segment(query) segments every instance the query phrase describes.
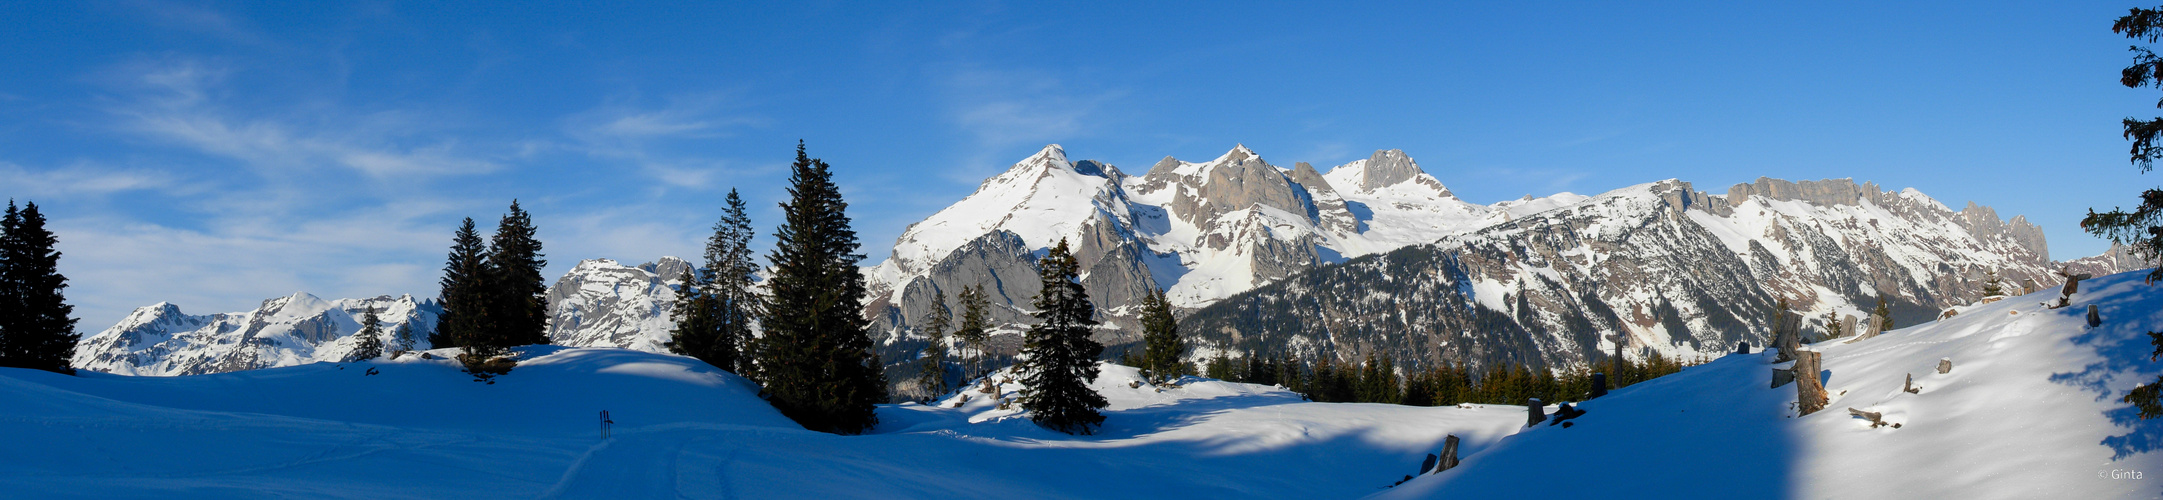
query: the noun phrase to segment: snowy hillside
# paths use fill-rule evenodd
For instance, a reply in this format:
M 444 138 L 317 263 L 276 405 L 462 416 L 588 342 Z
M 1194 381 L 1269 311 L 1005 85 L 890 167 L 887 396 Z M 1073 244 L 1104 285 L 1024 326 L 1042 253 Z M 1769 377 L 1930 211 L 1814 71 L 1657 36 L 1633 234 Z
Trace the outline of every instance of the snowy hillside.
M 2057 298 L 2056 289 L 1965 309 L 1958 316 L 1852 343 L 1828 342 L 1808 347 L 1823 354 L 1823 379 L 1832 400 L 1825 411 L 1796 417 L 1794 385 L 1771 389 L 1772 359 L 1763 354 L 1733 355 L 1581 404 L 1587 412 L 1570 427 L 1536 426 L 1466 458 L 1459 468 L 1417 479 L 1380 496 L 1386 498 L 1505 497 L 1523 492 L 1526 485 L 1563 483 L 1668 498 L 2152 498 L 2163 492 L 2163 455 L 2152 453 L 2163 440 L 2163 421 L 2141 421 L 2119 398 L 2138 384 L 2153 381 L 2163 365 L 2150 360 L 2149 331 L 2163 330 L 2163 287 L 2142 283 L 2142 271 L 2085 281 L 2069 308 L 2051 310 L 2038 303 Z M 1881 413 L 1884 421 L 1901 427 L 1877 427 L 1848 413 L 1849 408 Z M 2089 329 L 2084 318 L 2087 304 L 2099 305 L 2102 326 Z M 1915 394 L 1901 390 L 1909 375 L 1920 388 Z M 1936 373 L 1940 359 L 1951 360 L 1950 373 Z
M 962 408 L 891 405 L 878 409 L 882 423 L 868 436 L 839 436 L 803 431 L 756 397 L 748 382 L 688 359 L 621 349 L 537 346 L 520 349 L 527 360 L 492 384 L 478 383 L 441 358 L 298 366 L 188 377 L 65 376 L 29 370 L 0 369 L 0 439 L 20 450 L 36 450 L 37 459 L 0 460 L 0 490 L 27 497 L 155 498 L 292 496 L 314 498 L 730 498 L 1347 498 L 1370 494 L 1410 473 L 1446 434 L 1456 433 L 1475 452 L 1516 429 L 1522 418 L 1517 407 L 1421 408 L 1388 405 L 1309 403 L 1276 388 L 1191 379 L 1180 389 L 1128 388 L 1133 369 L 1108 365 L 1095 386 L 1113 401 L 1103 433 L 1075 437 L 1044 430 L 1009 411 L 997 411 L 983 392 Z M 614 420 L 613 439 L 599 438 L 598 413 L 606 409 Z

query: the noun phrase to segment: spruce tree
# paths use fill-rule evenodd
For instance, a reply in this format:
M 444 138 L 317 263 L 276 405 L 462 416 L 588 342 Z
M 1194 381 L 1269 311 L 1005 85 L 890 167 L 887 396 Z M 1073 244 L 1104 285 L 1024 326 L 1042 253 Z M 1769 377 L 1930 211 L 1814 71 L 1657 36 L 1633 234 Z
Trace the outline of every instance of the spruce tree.
M 541 242 L 535 238 L 537 230 L 528 214 L 514 199 L 491 241 L 489 259 L 495 275 L 492 280 L 491 331 L 484 334 L 491 346 L 503 348 L 551 343 L 546 333 L 547 316 L 546 285 L 540 270 L 546 265 Z
M 1187 346 L 1178 331 L 1177 323 L 1163 290 L 1151 290 L 1150 294 L 1143 296 L 1141 316 L 1145 348 L 1141 368 L 1147 371 L 1152 383 L 1162 383 L 1180 376 L 1181 361 Z
M 951 327 L 952 317 L 950 310 L 946 306 L 946 297 L 943 290 L 935 289 L 931 309 L 924 321 L 922 332 L 927 338 L 928 343 L 919 362 L 918 386 L 922 392 L 926 402 L 935 400 L 948 391 L 945 362 L 947 357 L 947 330 Z
M 959 297 L 962 308 L 961 324 L 953 334 L 964 348 L 964 379 L 972 380 L 985 374 L 984 357 L 986 352 L 989 334 L 989 302 L 981 283 L 964 288 Z
M 2139 196 L 2141 204 L 2132 211 L 2116 208 L 2109 212 L 2097 213 L 2092 208 L 2080 224 L 2088 232 L 2128 246 L 2131 254 L 2147 261 L 2163 260 L 2163 188 L 2150 188 Z M 2123 137 L 2133 143 L 2129 152 L 2130 161 L 2142 173 L 2150 172 L 2156 159 L 2163 159 L 2163 116 L 2145 121 L 2126 116 L 2122 121 Z M 2111 31 L 2133 40 L 2153 44 L 2163 37 L 2163 6 L 2156 9 L 2135 8 L 2115 21 Z M 2120 84 L 2129 88 L 2153 87 L 2163 89 L 2163 59 L 2145 46 L 2130 46 L 2134 64 L 2121 70 Z M 2149 282 L 2163 280 L 2163 268 L 2157 268 L 2147 276 Z M 2158 99 L 2157 108 L 2163 108 L 2163 99 Z M 2163 406 L 2158 406 L 2159 414 L 2163 414 Z
M 1039 323 L 1029 329 L 1025 341 L 1022 377 L 1030 391 L 1019 399 L 1021 405 L 1039 425 L 1070 434 L 1089 434 L 1105 419 L 1097 410 L 1108 405 L 1107 400 L 1087 385 L 1099 375 L 1097 360 L 1103 346 L 1089 338 L 1095 310 L 1078 278 L 1079 266 L 1063 238 L 1038 264 L 1042 289 L 1032 304 L 1038 311 L 1034 315 Z
M 1987 298 L 1992 297 L 1999 297 L 2005 295 L 2003 279 L 1993 270 L 1988 270 L 1984 277 L 1981 290 L 1983 297 Z
M 345 361 L 350 362 L 372 360 L 382 356 L 384 345 L 381 338 L 382 331 L 380 319 L 375 309 L 371 304 L 365 311 L 362 321 L 362 329 L 355 334 L 356 345 L 353 351 L 346 357 Z
M 759 270 L 750 246 L 754 233 L 745 203 L 733 188 L 725 199 L 724 217 L 714 226 L 715 234 L 709 239 L 705 251 L 705 279 L 702 284 L 718 329 L 717 349 L 726 350 L 732 366 L 715 365 L 756 380 L 755 365 L 749 352 L 753 346 L 750 325 L 757 314 L 756 274 Z
M 0 314 L 0 366 L 37 369 L 66 373 L 74 372 L 69 365 L 79 334 L 73 331 L 77 320 L 71 317 L 73 306 L 66 303 L 63 291 L 67 286 L 65 277 L 58 271 L 57 264 L 61 254 L 55 248 L 58 239 L 45 227 L 46 219 L 35 202 L 28 203 L 18 212 L 11 199 L 7 212 L 0 216 L 0 310 L 9 311 Z
M 410 351 L 415 347 L 416 339 L 410 321 L 399 324 L 394 333 L 394 339 L 391 347 L 393 356 Z
M 2117 208 L 2105 213 L 2096 213 L 2092 208 L 2080 224 L 2088 232 L 2128 246 L 2130 254 L 2148 261 L 2163 260 L 2163 189 L 2151 188 L 2140 194 L 2141 205 L 2132 211 Z M 2124 138 L 2133 142 L 2129 155 L 2131 162 L 2143 173 L 2150 171 L 2155 161 L 2163 156 L 2163 116 L 2146 121 L 2128 117 L 2122 120 Z M 2114 23 L 2112 31 L 2134 40 L 2153 44 L 2163 37 L 2163 6 L 2155 9 L 2134 8 Z M 2134 65 L 2122 69 L 2120 83 L 2128 88 L 2152 87 L 2163 88 L 2163 59 L 2146 47 L 2132 46 Z M 2139 419 L 2163 418 L 2163 375 L 2155 380 L 2136 388 L 2120 399 L 2138 409 Z M 2149 332 L 2155 350 L 2150 359 L 2163 358 L 2163 332 Z M 2148 283 L 2163 281 L 2163 267 L 2158 267 L 2145 278 Z M 2163 108 L 2163 99 L 2158 99 L 2157 108 Z
M 442 279 L 440 295 L 442 312 L 439 316 L 436 331 L 428 335 L 431 348 L 463 347 L 474 344 L 480 335 L 491 328 L 489 322 L 491 318 L 489 294 L 494 276 L 483 240 L 477 234 L 474 221 L 465 217 L 460 228 L 456 231 Z
M 790 177 L 791 200 L 781 205 L 785 220 L 776 230 L 776 243 L 768 259 L 774 268 L 762 309 L 758 372 L 775 408 L 809 430 L 846 434 L 859 434 L 878 423 L 873 406 L 886 400 L 884 369 L 871 351 L 868 320 L 862 315 L 862 301 L 868 290 L 857 266 L 859 243 L 845 212 L 846 205 L 826 163 L 809 158 L 800 143 Z
M 1873 313 L 1879 317 L 1881 322 L 1879 326 L 1880 332 L 1894 330 L 1894 324 L 1889 307 L 1883 295 L 1879 295 Z
M 700 278 L 687 269 L 680 275 L 671 317 L 675 324 L 671 339 L 664 343 L 664 347 L 677 354 L 693 357 L 720 369 L 731 370 L 736 366 L 736 347 L 725 339 L 717 300 L 703 288 Z

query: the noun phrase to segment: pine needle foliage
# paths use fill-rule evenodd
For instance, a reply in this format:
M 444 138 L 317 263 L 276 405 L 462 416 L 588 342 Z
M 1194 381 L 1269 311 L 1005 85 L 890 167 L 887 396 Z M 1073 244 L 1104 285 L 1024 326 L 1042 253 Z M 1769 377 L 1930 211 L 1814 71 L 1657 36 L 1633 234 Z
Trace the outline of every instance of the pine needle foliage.
M 935 289 L 931 309 L 924 321 L 921 331 L 927 338 L 928 343 L 919 360 L 919 372 L 917 384 L 925 402 L 933 401 L 950 390 L 947 380 L 946 364 L 948 356 L 947 342 L 948 332 L 952 324 L 952 313 L 946 306 L 947 298 L 943 290 Z
M 2109 212 L 2097 213 L 2092 208 L 2080 224 L 2088 232 L 2128 246 L 2133 255 L 2151 261 L 2163 259 L 2163 189 L 2151 188 L 2140 194 L 2141 204 L 2132 211 L 2116 208 Z M 2163 116 L 2147 120 L 2125 117 L 2122 122 L 2124 138 L 2131 141 L 2130 160 L 2142 173 L 2150 172 L 2156 159 L 2163 158 L 2163 144 L 2159 144 L 2159 137 L 2163 137 Z M 2152 44 L 2163 38 L 2163 6 L 2154 9 L 2134 8 L 2115 21 L 2111 31 L 2136 41 Z M 2122 69 L 2120 83 L 2129 88 L 2153 87 L 2163 90 L 2163 59 L 2146 47 L 2135 45 L 2128 48 L 2133 54 L 2134 64 Z M 2136 388 L 2120 399 L 2137 407 L 2140 419 L 2163 417 L 2163 383 L 2163 376 Z M 2157 356 L 2163 356 L 2163 334 L 2151 333 Z M 2146 277 L 2150 284 L 2163 279 L 2163 268 L 2158 268 Z M 2163 99 L 2158 99 L 2157 108 L 2163 108 Z
M 19 211 L 11 199 L 6 210 L 0 217 L 0 366 L 73 373 L 70 363 L 79 335 L 73 331 L 77 320 L 71 317 L 72 305 L 67 304 L 63 291 L 67 283 L 57 266 L 61 253 L 55 250 L 58 239 L 46 226 L 46 218 L 36 203 L 28 202 Z
M 1042 289 L 1032 303 L 1038 323 L 1028 331 L 1025 341 L 1021 371 L 1024 382 L 1031 390 L 1018 400 L 1034 422 L 1045 427 L 1071 434 L 1091 434 L 1105 418 L 1097 410 L 1109 405 L 1104 397 L 1088 386 L 1100 374 L 1096 359 L 1102 354 L 1103 346 L 1090 338 L 1091 327 L 1098 323 L 1093 319 L 1095 310 L 1078 278 L 1079 266 L 1063 238 L 1038 264 Z
M 1152 383 L 1161 383 L 1182 376 L 1182 361 L 1187 345 L 1179 333 L 1177 323 L 1168 300 L 1162 290 L 1152 290 L 1143 298 L 1140 321 L 1142 326 L 1145 347 L 1140 368 L 1145 370 Z
M 488 328 L 489 310 L 488 292 L 494 273 L 487 258 L 487 252 L 483 241 L 477 233 L 474 221 L 466 217 L 456 232 L 440 284 L 440 295 L 442 312 L 439 316 L 437 329 L 428 339 L 432 348 L 463 347 L 472 343 Z
M 959 327 L 955 330 L 954 335 L 964 349 L 964 380 L 973 380 L 987 372 L 984 359 L 988 348 L 990 322 L 989 313 L 989 299 L 980 283 L 965 288 L 959 295 L 958 299 L 962 306 L 962 313 Z
M 775 408 L 807 429 L 840 434 L 859 434 L 879 422 L 873 408 L 886 400 L 886 383 L 882 364 L 872 352 L 868 320 L 862 314 L 862 302 L 868 290 L 856 264 L 862 257 L 842 196 L 826 162 L 809 158 L 800 143 L 795 162 L 791 165 L 790 200 L 782 205 L 785 221 L 777 228 L 775 245 L 768 258 L 774 269 L 762 307 L 763 336 L 759 340 L 758 372 Z
M 489 261 L 494 272 L 492 314 L 486 341 L 497 347 L 546 344 L 551 343 L 546 333 L 547 316 L 546 285 L 540 270 L 546 266 L 541 242 L 536 239 L 537 230 L 527 212 L 522 209 L 517 201 L 513 200 L 506 215 L 502 218 L 491 242 Z
M 353 351 L 346 357 L 345 361 L 350 362 L 373 360 L 382 356 L 384 351 L 384 343 L 382 339 L 382 323 L 374 306 L 368 306 L 365 311 L 361 322 L 362 326 L 361 330 L 355 334 L 356 345 Z

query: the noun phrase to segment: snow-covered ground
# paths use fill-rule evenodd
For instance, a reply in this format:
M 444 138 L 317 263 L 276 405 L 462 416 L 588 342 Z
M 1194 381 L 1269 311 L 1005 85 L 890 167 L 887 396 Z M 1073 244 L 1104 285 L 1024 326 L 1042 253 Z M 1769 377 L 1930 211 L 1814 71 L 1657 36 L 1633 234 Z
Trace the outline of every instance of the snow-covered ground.
M 1093 386 L 1109 398 L 1108 421 L 1096 436 L 1071 436 L 1042 429 L 996 402 L 1022 388 L 1009 382 L 989 395 L 971 387 L 934 405 L 882 405 L 880 426 L 866 436 L 839 436 L 803 431 L 758 399 L 750 383 L 686 358 L 614 348 L 529 347 L 519 368 L 491 384 L 476 381 L 442 359 L 310 365 L 183 377 L 130 377 L 88 372 L 79 377 L 0 368 L 0 438 L 10 452 L 0 459 L 0 496 L 32 498 L 671 498 L 1352 498 L 1477 498 L 1556 494 L 1635 498 L 2148 498 L 2163 493 L 2163 421 L 2139 421 L 2117 397 L 2162 371 L 2145 332 L 2163 329 L 2163 286 L 2145 284 L 2138 271 L 2087 281 L 2069 309 L 2044 309 L 2055 290 L 1964 309 L 1960 316 L 1852 343 L 1819 343 L 1832 402 L 1824 412 L 1796 417 L 1793 387 L 1768 388 L 1773 365 L 1763 354 L 1729 356 L 1587 402 L 1573 427 L 1524 427 L 1522 406 L 1418 408 L 1389 405 L 1309 403 L 1279 388 L 1188 378 L 1177 387 L 1144 386 L 1132 368 L 1108 364 Z M 1392 487 L 1451 433 L 1463 439 L 1462 466 Z M 1849 407 L 1878 412 L 1900 428 L 1874 428 L 1847 413 Z M 612 412 L 614 438 L 600 438 L 596 413 Z M 2089 329 L 2083 318 L 2086 304 L 2100 305 L 2102 327 Z M 1939 359 L 1953 360 L 1950 374 L 1935 372 Z M 1900 390 L 1911 373 L 1919 392 Z
M 1418 408 L 1387 405 L 1308 403 L 1281 389 L 1196 379 L 1175 390 L 1127 386 L 1137 377 L 1131 368 L 1108 364 L 1097 385 L 1112 401 L 1102 433 L 1075 437 L 1044 430 L 977 391 L 961 407 L 906 404 L 880 407 L 881 425 L 869 436 L 839 436 L 803 431 L 758 399 L 751 384 L 686 358 L 612 348 L 531 347 L 518 369 L 485 385 L 441 359 L 310 365 L 184 377 L 129 377 L 87 372 L 81 377 L 0 368 L 0 439 L 12 450 L 0 463 L 0 497 L 176 498 L 327 497 L 373 498 L 1103 498 L 1347 498 L 1371 494 L 1407 475 L 1452 432 L 1475 452 L 1521 426 L 1520 407 Z M 597 435 L 600 410 L 612 412 L 614 439 Z
M 1379 496 L 1390 498 L 1484 498 L 1531 494 L 1553 484 L 1604 497 L 1713 498 L 2152 498 L 2163 494 L 2163 457 L 2150 452 L 2163 445 L 2163 420 L 2141 421 L 2118 398 L 2140 383 L 2153 381 L 2163 364 L 2150 361 L 2149 331 L 2163 330 L 2163 285 L 2143 284 L 2141 271 L 2085 281 L 2071 308 L 2047 309 L 2040 302 L 2057 299 L 2057 289 L 1968 308 L 1958 316 L 1852 343 L 1826 342 L 1810 347 L 1822 353 L 1825 385 L 1832 394 L 1827 410 L 1796 418 L 1794 385 L 1769 388 L 1773 365 L 1764 353 L 1730 356 L 1588 402 L 1573 428 L 1539 426 L 1505 439 L 1452 470 L 1416 479 Z M 1848 413 L 1848 407 L 1878 413 L 1901 428 L 1877 427 Z M 2091 330 L 2084 321 L 2086 304 L 2097 304 L 2104 323 Z M 1910 373 L 1921 390 L 1911 394 L 1901 390 Z M 1949 374 L 1935 372 L 1940 358 L 1953 361 Z

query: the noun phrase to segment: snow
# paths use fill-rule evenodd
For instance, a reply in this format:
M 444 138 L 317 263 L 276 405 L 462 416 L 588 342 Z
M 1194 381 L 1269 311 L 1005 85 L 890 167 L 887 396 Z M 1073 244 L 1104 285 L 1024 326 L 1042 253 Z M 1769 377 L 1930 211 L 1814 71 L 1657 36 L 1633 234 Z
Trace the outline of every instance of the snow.
M 1808 347 L 1822 353 L 1826 386 L 1833 395 L 1826 411 L 1796 417 L 1793 386 L 1768 390 L 1772 366 L 1766 354 L 1732 355 L 1581 404 L 1588 413 L 1569 428 L 1538 425 L 1466 458 L 1460 468 L 1420 478 L 1376 496 L 1383 498 L 1494 497 L 1521 495 L 1529 485 L 1566 484 L 1669 498 L 1793 497 L 1798 498 L 2109 498 L 2157 496 L 2159 488 L 2145 475 L 2163 473 L 2163 458 L 2151 452 L 2163 438 L 2163 421 L 2139 421 L 2118 398 L 2141 382 L 2153 381 L 2163 365 L 2150 360 L 2148 331 L 2163 329 L 2163 288 L 2142 282 L 2142 270 L 2086 281 L 2069 308 L 2050 310 L 2038 303 L 2055 298 L 2056 289 L 1965 309 L 1959 316 L 1851 343 L 1827 342 Z M 1901 428 L 1875 427 L 1847 413 L 1849 407 L 1878 413 Z M 2086 304 L 2098 304 L 2105 322 L 2091 330 L 2083 322 Z M 1941 357 L 1953 360 L 1952 372 L 1940 375 L 1933 369 Z M 1917 395 L 1900 390 L 1908 374 L 1922 388 Z
M 1521 407 L 1421 408 L 1371 404 L 1309 403 L 1279 388 L 1188 378 L 1178 388 L 1128 387 L 1139 376 L 1133 368 L 1107 364 L 1094 385 L 1111 400 L 1106 424 L 1096 436 L 1071 436 L 1045 430 L 979 392 L 962 408 L 903 404 L 880 406 L 881 425 L 865 436 L 837 436 L 801 430 L 759 399 L 748 382 L 687 358 L 624 349 L 535 346 L 520 349 L 525 361 L 492 384 L 473 381 L 448 360 L 408 357 L 364 363 L 328 363 L 184 377 L 126 377 L 87 372 L 79 377 L 0 368 L 0 439 L 31 453 L 0 461 L 0 490 L 24 497 L 576 498 L 1044 498 L 1353 497 L 1376 492 L 1415 470 L 1449 433 L 1463 438 L 1468 452 L 1482 449 L 1521 426 Z M 611 440 L 597 436 L 601 409 L 616 421 Z

